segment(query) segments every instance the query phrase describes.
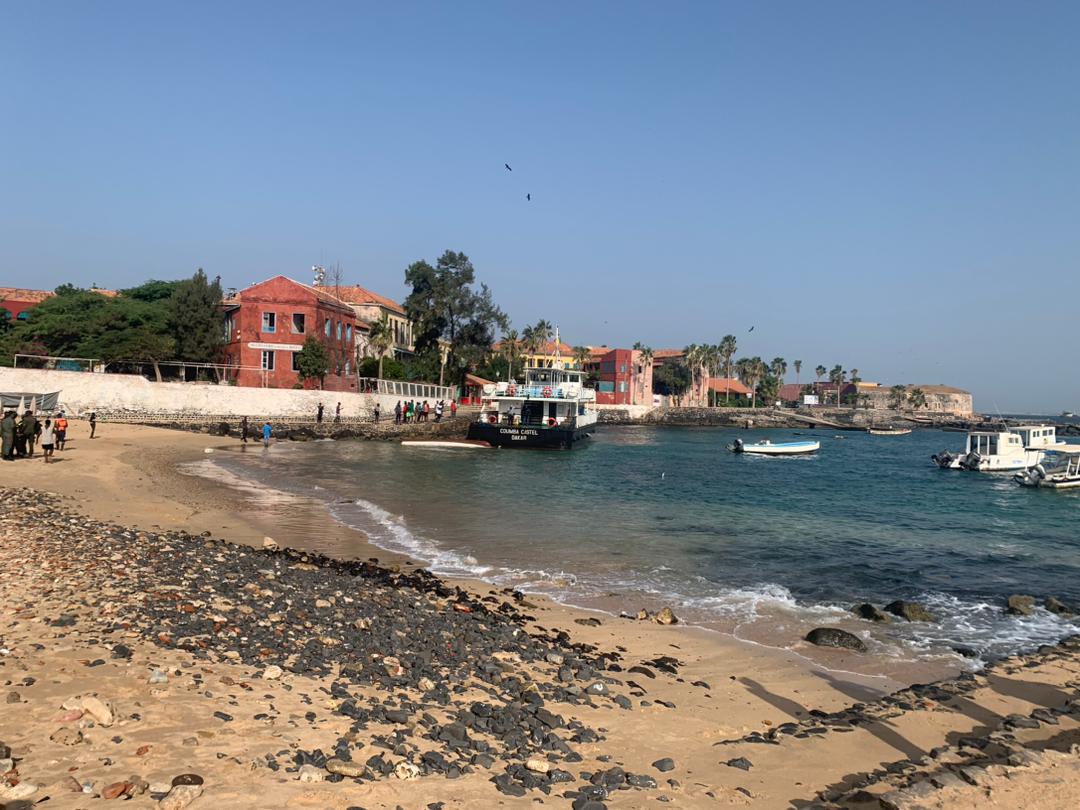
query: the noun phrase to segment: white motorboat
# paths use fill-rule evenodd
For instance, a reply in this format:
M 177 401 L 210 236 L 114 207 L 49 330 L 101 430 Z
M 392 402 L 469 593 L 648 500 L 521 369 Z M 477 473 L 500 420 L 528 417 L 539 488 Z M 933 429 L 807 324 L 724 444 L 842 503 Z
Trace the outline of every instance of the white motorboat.
M 786 455 L 798 455 L 816 452 L 820 447 L 820 441 L 799 441 L 774 443 L 769 440 L 765 440 L 755 443 L 744 443 L 742 439 L 736 439 L 730 449 L 736 453 L 779 456 Z
M 401 440 L 401 446 L 411 447 L 430 448 L 453 449 L 491 449 L 492 445 L 488 442 L 484 441 L 474 441 L 465 439 L 424 440 L 414 439 Z
M 1069 489 L 1080 488 L 1080 445 L 1067 445 L 1063 447 L 1047 450 L 1042 461 L 1031 468 L 1018 473 L 1014 477 L 1017 482 L 1023 486 L 1059 489 Z
M 964 451 L 957 454 L 948 451 L 932 456 L 932 461 L 942 469 L 959 469 L 971 471 L 1000 472 L 1025 470 L 1039 464 L 1048 450 L 1064 447 L 1065 442 L 1057 438 L 1055 426 L 1043 425 L 1006 426 L 996 429 L 972 431 L 968 433 Z
M 867 431 L 870 435 L 887 436 L 893 436 L 908 435 L 913 432 L 911 428 L 898 428 L 889 426 L 880 428 L 870 427 Z

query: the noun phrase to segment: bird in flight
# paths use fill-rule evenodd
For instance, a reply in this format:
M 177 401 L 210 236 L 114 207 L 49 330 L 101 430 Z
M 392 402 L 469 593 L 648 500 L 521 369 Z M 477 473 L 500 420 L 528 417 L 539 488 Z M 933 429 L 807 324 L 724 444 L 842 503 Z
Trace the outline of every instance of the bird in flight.
M 526 197 L 527 199 L 527 201 L 531 201 L 531 193 L 527 193 Z
M 512 169 L 508 163 L 504 163 L 505 168 L 509 171 L 512 171 Z
M 755 327 L 753 326 L 752 325 L 748 331 L 749 332 L 753 332 Z

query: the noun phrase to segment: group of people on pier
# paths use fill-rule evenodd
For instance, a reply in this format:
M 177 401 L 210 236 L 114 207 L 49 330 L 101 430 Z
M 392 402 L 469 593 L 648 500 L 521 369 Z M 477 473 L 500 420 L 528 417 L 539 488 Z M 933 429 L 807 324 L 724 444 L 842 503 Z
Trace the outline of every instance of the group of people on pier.
M 416 422 L 425 422 L 430 421 L 430 415 L 434 412 L 436 422 L 440 422 L 444 415 L 447 406 L 444 400 L 438 400 L 433 408 L 428 401 L 398 401 L 394 409 L 395 424 L 406 424 Z M 451 418 L 456 416 L 457 408 L 456 400 L 451 400 L 449 406 Z

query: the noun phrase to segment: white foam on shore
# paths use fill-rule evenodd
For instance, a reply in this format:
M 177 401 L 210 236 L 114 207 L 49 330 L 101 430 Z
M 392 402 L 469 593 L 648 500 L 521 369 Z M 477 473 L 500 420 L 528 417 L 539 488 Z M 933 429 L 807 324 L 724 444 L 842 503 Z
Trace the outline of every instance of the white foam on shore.
M 299 496 L 254 481 L 235 474 L 219 465 L 215 460 L 207 459 L 198 461 L 188 462 L 178 465 L 178 469 L 182 474 L 208 479 L 225 485 L 236 490 L 251 499 L 248 503 L 266 506 L 291 502 L 300 500 Z

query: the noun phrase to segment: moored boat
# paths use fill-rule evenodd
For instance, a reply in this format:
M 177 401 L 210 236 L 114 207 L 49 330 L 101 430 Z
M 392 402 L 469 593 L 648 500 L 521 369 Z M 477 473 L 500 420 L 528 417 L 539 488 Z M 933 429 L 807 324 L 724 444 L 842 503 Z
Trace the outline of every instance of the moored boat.
M 730 449 L 736 453 L 779 456 L 784 455 L 798 455 L 816 452 L 820 447 L 820 441 L 808 441 L 780 442 L 774 443 L 769 440 L 753 443 L 744 443 L 742 439 L 736 439 Z
M 1041 425 L 1003 426 L 997 428 L 969 431 L 964 450 L 955 454 L 949 451 L 934 455 L 930 458 L 939 468 L 989 472 L 1010 472 L 1028 469 L 1040 463 L 1048 450 L 1063 447 L 1066 443 L 1057 438 L 1054 425 Z
M 872 435 L 885 436 L 893 436 L 908 435 L 912 433 L 912 428 L 895 427 L 889 426 L 887 427 L 872 427 L 868 428 L 867 432 Z
M 1042 487 L 1056 489 L 1080 489 L 1080 446 L 1074 445 L 1067 446 L 1046 451 L 1043 460 L 1031 468 L 1018 473 L 1013 477 L 1020 485 L 1030 487 Z
M 526 368 L 524 384 L 520 384 L 513 380 L 484 386 L 481 407 L 476 420 L 470 423 L 467 436 L 469 440 L 486 442 L 492 446 L 521 448 L 568 449 L 589 436 L 597 421 L 594 390 L 583 385 L 584 372 L 562 368 L 557 360 L 555 368 Z

